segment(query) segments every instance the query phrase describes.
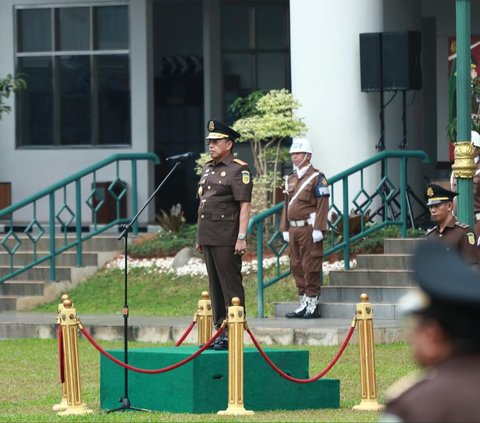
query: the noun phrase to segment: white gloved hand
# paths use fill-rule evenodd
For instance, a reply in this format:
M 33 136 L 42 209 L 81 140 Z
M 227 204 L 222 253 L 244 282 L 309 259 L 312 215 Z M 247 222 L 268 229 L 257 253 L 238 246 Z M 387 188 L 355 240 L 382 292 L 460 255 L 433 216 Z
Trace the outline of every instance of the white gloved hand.
M 289 232 L 285 231 L 286 232 L 282 232 L 283 238 L 286 243 L 290 242 L 289 241 Z
M 312 233 L 313 242 L 316 243 L 322 241 L 324 237 L 323 236 L 323 232 L 320 230 L 316 230 L 314 229 Z

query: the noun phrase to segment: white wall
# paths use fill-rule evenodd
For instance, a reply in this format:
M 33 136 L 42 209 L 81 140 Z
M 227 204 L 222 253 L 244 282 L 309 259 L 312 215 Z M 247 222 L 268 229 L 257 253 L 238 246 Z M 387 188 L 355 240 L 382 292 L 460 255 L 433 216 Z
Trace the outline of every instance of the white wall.
M 151 59 L 146 41 L 148 32 L 151 28 L 145 23 L 150 21 L 151 15 L 148 8 L 149 0 L 135 0 L 130 8 L 131 81 L 132 123 L 132 146 L 127 148 L 53 149 L 15 149 L 15 127 L 14 112 L 5 116 L 0 123 L 0 182 L 12 182 L 12 203 L 17 202 L 80 170 L 116 153 L 129 152 L 148 152 L 153 144 L 153 110 L 151 97 L 153 93 L 152 84 Z M 0 5 L 0 49 L 2 56 L 0 63 L 0 75 L 14 73 L 14 5 L 45 5 L 44 1 L 30 0 L 1 0 Z M 153 184 L 148 175 L 148 167 L 145 161 L 138 161 L 139 194 L 138 199 L 140 207 L 153 189 Z M 78 0 L 49 0 L 48 5 L 61 3 L 92 4 L 88 1 Z M 152 218 L 153 213 L 151 209 L 140 216 L 140 222 L 145 222 Z M 113 169 L 102 175 L 102 180 L 112 180 L 115 174 Z M 85 221 L 91 217 L 91 210 L 85 205 L 82 212 Z M 15 219 L 30 219 L 30 215 L 26 216 L 18 214 Z M 47 216 L 41 215 L 38 220 L 46 220 Z M 130 176 L 125 180 L 130 184 Z M 100 3 L 104 0 L 95 2 Z

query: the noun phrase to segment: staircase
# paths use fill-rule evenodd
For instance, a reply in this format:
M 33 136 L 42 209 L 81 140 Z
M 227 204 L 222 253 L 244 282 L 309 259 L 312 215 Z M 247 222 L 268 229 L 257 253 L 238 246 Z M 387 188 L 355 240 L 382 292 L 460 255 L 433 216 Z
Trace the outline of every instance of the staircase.
M 48 262 L 34 267 L 10 280 L 0 284 L 0 312 L 7 311 L 18 311 L 27 310 L 41 303 L 52 301 L 62 293 L 69 291 L 82 281 L 94 273 L 107 262 L 115 257 L 122 249 L 122 241 L 118 241 L 116 236 L 96 236 L 83 243 L 83 267 L 76 267 L 75 261 L 76 257 L 76 250 L 68 250 L 56 257 L 56 274 L 58 281 L 52 283 L 49 279 L 50 274 Z M 22 241 L 21 246 L 14 256 L 14 268 L 20 268 L 26 263 L 31 263 L 33 256 L 33 252 L 28 250 L 29 243 L 27 238 L 18 237 Z M 0 277 L 10 272 L 10 257 L 6 251 L 0 251 Z M 49 249 L 49 238 L 42 239 L 38 241 L 37 250 L 38 256 Z M 59 245 L 65 242 L 63 235 L 55 240 Z
M 343 318 L 350 319 L 354 315 L 356 304 L 360 302 L 360 294 L 366 293 L 374 307 L 374 319 L 385 320 L 399 320 L 398 301 L 403 295 L 416 286 L 409 263 L 412 253 L 422 238 L 410 238 L 400 239 L 384 239 L 384 254 L 357 255 L 357 267 L 353 270 L 347 270 L 330 271 L 329 276 L 329 284 L 322 287 L 319 308 L 323 318 Z M 286 313 L 294 310 L 298 307 L 298 303 L 276 303 L 275 308 L 275 315 L 282 318 Z

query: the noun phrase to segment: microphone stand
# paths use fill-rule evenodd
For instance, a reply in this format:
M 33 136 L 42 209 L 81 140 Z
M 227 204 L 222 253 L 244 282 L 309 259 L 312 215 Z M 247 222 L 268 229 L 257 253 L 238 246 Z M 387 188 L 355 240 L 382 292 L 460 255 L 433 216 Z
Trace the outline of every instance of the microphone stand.
M 166 181 L 179 165 L 180 161 L 177 161 L 170 171 L 161 182 L 137 213 L 128 224 L 121 225 L 122 232 L 118 238 L 118 240 L 124 238 L 124 303 L 122 311 L 124 322 L 124 362 L 128 365 L 128 319 L 129 315 L 128 296 L 128 274 L 127 270 L 128 260 L 128 233 L 131 227 L 137 220 L 140 215 L 155 196 Z M 124 367 L 124 395 L 119 400 L 121 406 L 117 408 L 107 411 L 107 413 L 130 410 L 139 411 L 151 412 L 151 410 L 141 408 L 133 407 L 129 399 L 128 378 L 128 369 Z

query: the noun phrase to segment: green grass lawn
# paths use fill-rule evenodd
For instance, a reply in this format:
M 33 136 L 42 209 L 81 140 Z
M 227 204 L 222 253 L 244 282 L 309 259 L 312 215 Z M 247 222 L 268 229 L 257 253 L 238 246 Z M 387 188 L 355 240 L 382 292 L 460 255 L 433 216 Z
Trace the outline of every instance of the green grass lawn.
M 258 412 L 248 417 L 222 417 L 215 414 L 185 414 L 132 412 L 107 414 L 99 409 L 100 392 L 99 377 L 99 353 L 82 336 L 79 341 L 79 351 L 83 401 L 95 412 L 91 416 L 59 417 L 50 408 L 61 401 L 61 392 L 58 373 L 57 341 L 36 339 L 4 340 L 0 341 L 0 376 L 1 384 L 0 407 L 0 421 L 7 422 L 47 421 L 118 422 L 134 421 L 143 422 L 170 421 L 174 422 L 195 421 L 204 421 L 287 422 L 291 421 L 326 422 L 372 422 L 378 419 L 378 412 L 353 412 L 352 407 L 360 402 L 359 355 L 357 345 L 349 345 L 339 361 L 331 370 L 326 377 L 340 379 L 341 403 L 339 409 Z M 377 381 L 380 402 L 383 402 L 386 389 L 397 379 L 414 370 L 415 366 L 411 359 L 408 347 L 404 344 L 376 345 Z M 281 348 L 309 350 L 310 356 L 310 376 L 317 374 L 327 365 L 338 350 L 338 347 L 292 346 L 272 346 L 276 348 Z M 121 341 L 111 342 L 103 341 L 102 346 L 106 348 L 119 348 L 123 345 Z M 159 345 L 131 342 L 130 349 Z M 245 392 L 245 403 L 248 410 L 248 392 Z M 119 397 L 123 392 L 120 386 Z
M 131 316 L 191 316 L 196 312 L 198 301 L 201 297 L 202 291 L 208 290 L 208 281 L 206 277 L 173 276 L 165 274 L 151 273 L 143 269 L 132 269 L 128 275 L 128 298 Z M 120 314 L 124 301 L 124 276 L 123 271 L 116 269 L 111 270 L 103 269 L 68 293 L 72 299 L 79 315 L 86 314 Z M 265 313 L 267 317 L 273 315 L 273 303 L 279 301 L 293 301 L 298 298 L 292 277 L 288 277 L 265 290 Z M 256 315 L 257 309 L 257 274 L 251 274 L 244 277 L 247 311 L 251 315 Z M 34 311 L 51 312 L 55 314 L 60 297 L 53 302 L 37 306 Z

